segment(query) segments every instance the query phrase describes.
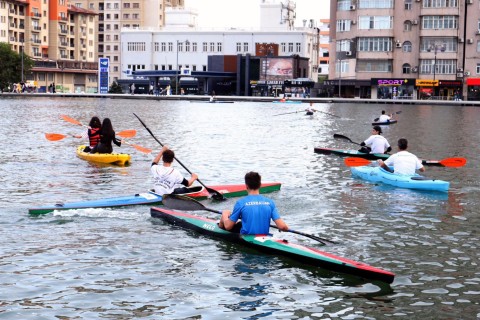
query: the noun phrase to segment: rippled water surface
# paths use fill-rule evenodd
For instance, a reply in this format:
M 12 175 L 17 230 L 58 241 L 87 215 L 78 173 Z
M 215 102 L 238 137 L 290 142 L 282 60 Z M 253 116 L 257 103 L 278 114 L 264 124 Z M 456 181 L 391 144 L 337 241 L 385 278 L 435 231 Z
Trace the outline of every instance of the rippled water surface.
M 276 114 L 303 110 L 306 105 L 240 102 L 229 104 L 213 104 L 183 101 L 156 101 L 108 99 L 17 99 L 1 98 L 0 103 L 0 131 L 3 141 L 1 168 L 2 181 L 0 223 L 2 241 L 0 245 L 0 319 L 13 319 L 325 319 L 476 319 L 480 318 L 479 197 L 480 109 L 474 107 L 316 104 L 317 109 L 340 117 L 317 112 L 312 119 L 301 112 L 278 116 Z M 137 134 L 130 142 L 159 151 L 159 146 L 133 115 L 139 115 L 161 142 L 175 150 L 177 157 L 207 185 L 242 183 L 245 172 L 255 170 L 261 173 L 264 181 L 282 181 L 282 191 L 270 194 L 290 228 L 340 242 L 324 247 L 309 238 L 282 233 L 280 237 L 391 271 L 397 274 L 394 283 L 389 285 L 308 267 L 286 259 L 258 254 L 254 251 L 194 234 L 150 218 L 149 208 L 140 206 L 120 209 L 92 209 L 57 212 L 38 217 L 29 216 L 27 208 L 61 202 L 96 199 L 143 192 L 150 187 L 149 168 L 152 157 L 127 146 L 115 150 L 132 153 L 132 164 L 126 167 L 96 165 L 77 158 L 74 149 L 81 141 L 70 136 L 54 143 L 45 139 L 45 132 L 79 134 L 83 129 L 60 119 L 60 115 L 66 114 L 87 124 L 92 115 L 111 118 L 116 130 L 137 129 Z M 398 123 L 384 129 L 384 136 L 394 145 L 397 138 L 406 137 L 410 142 L 410 151 L 425 159 L 440 159 L 456 156 L 466 157 L 469 163 L 463 168 L 427 167 L 427 176 L 452 182 L 449 194 L 420 192 L 370 184 L 354 179 L 340 157 L 315 154 L 312 149 L 317 146 L 357 149 L 356 145 L 344 140 L 333 140 L 333 133 L 340 133 L 359 143 L 371 133 L 370 121 L 384 109 L 391 112 L 402 110 Z M 235 198 L 221 203 L 204 201 L 205 205 L 217 209 L 232 208 Z M 218 218 L 215 213 L 200 213 L 209 217 Z

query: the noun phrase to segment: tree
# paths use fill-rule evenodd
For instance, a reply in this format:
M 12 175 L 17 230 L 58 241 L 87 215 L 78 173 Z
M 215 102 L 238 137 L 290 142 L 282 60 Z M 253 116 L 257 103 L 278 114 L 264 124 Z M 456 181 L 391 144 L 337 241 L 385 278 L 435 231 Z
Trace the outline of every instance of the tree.
M 123 93 L 122 87 L 115 81 L 114 80 L 108 92 L 109 93 Z
M 2 61 L 2 66 L 0 69 L 0 88 L 5 89 L 11 84 L 20 82 L 22 78 L 21 72 L 22 68 L 22 55 L 12 50 L 8 43 L 0 42 L 0 61 Z M 27 55 L 23 55 L 23 64 L 24 74 L 28 74 L 33 66 L 34 62 Z

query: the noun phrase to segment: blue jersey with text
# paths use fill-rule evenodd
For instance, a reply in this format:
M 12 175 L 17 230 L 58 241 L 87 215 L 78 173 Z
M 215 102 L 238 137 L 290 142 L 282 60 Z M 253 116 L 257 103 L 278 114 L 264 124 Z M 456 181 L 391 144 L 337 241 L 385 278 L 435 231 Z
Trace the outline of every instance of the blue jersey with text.
M 280 216 L 273 201 L 272 200 L 261 195 L 249 195 L 237 201 L 230 217 L 231 221 L 235 222 L 240 218 L 242 221 L 242 225 L 241 234 L 269 234 L 270 220 L 276 220 L 280 218 Z

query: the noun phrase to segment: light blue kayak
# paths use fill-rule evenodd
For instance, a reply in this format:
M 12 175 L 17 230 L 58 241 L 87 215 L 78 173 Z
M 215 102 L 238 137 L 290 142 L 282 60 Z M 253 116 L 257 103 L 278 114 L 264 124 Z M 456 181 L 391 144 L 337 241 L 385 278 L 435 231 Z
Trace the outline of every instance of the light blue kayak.
M 391 173 L 380 167 L 376 166 L 362 166 L 358 167 L 351 167 L 352 175 L 370 182 L 378 182 L 402 188 L 431 191 L 436 191 L 447 192 L 449 188 L 449 182 L 441 180 L 429 179 L 420 175 L 416 174 L 412 176 L 406 175 L 400 175 L 393 173 Z

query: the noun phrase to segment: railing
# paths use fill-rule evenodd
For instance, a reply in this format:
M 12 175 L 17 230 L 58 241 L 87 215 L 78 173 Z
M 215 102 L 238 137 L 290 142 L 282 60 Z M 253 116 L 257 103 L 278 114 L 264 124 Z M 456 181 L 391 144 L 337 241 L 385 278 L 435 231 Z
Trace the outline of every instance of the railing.
M 33 26 L 33 30 L 38 31 L 40 31 L 42 29 L 41 26 Z
M 42 56 L 41 52 L 35 52 L 32 54 L 36 57 L 41 57 Z
M 63 34 L 68 34 L 68 30 L 64 29 L 60 29 L 60 33 Z
M 18 27 L 16 25 L 16 23 L 10 23 L 10 27 L 14 28 Z
M 42 14 L 38 12 L 33 12 L 33 17 L 36 17 L 41 18 L 42 16 Z
M 41 44 L 42 40 L 41 42 L 41 39 L 35 39 L 31 41 L 36 44 Z
M 68 46 L 68 42 L 60 42 L 60 45 L 64 47 L 67 47 Z

